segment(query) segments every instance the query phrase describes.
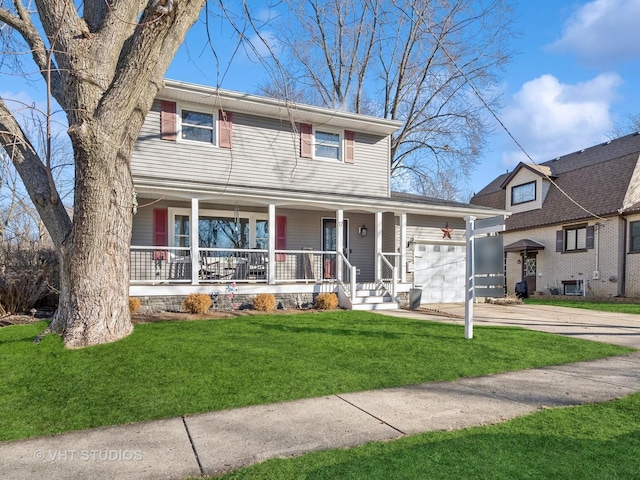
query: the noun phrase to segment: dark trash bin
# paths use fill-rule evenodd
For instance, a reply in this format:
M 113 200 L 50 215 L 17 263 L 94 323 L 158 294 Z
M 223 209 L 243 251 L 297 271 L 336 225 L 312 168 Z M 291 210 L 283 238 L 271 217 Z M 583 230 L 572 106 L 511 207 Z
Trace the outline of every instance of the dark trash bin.
M 410 290 L 410 309 L 413 310 L 418 310 L 420 307 L 421 301 L 422 289 L 420 288 L 413 288 L 411 289 Z
M 528 287 L 526 282 L 525 281 L 521 281 L 515 284 L 515 291 L 516 297 L 520 299 L 524 298 L 528 298 Z

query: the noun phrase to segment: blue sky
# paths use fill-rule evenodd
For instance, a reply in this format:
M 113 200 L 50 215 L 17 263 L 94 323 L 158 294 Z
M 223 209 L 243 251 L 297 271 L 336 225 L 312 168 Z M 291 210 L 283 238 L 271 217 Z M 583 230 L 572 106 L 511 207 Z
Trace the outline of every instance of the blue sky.
M 640 18 L 640 0 L 600 0 L 586 1 L 564 0 L 524 0 L 512 2 L 516 18 L 515 30 L 521 34 L 512 40 L 516 54 L 504 73 L 500 87 L 503 107 L 495 113 L 534 160 L 540 162 L 596 144 L 607 139 L 615 123 L 624 123 L 628 114 L 640 114 L 640 40 L 637 23 Z M 211 52 L 203 52 L 200 45 L 195 52 L 190 45 L 198 45 L 199 32 L 196 26 L 168 73 L 167 77 L 253 93 L 268 76 L 259 63 L 252 61 L 241 49 L 230 59 L 236 43 L 230 32 L 221 34 L 216 47 L 220 62 L 220 72 L 226 72 L 221 82 L 211 62 Z M 464 189 L 470 192 L 477 192 L 497 175 L 511 169 L 520 161 L 528 161 L 526 156 L 497 124 L 481 163 Z M 249 3 L 258 11 L 260 3 L 254 1 Z M 200 64 L 199 70 L 193 67 L 196 62 Z M 187 47 L 191 57 L 185 55 Z
M 511 0 L 516 16 L 515 28 L 521 35 L 513 40 L 513 48 L 517 53 L 505 71 L 500 86 L 503 108 L 495 113 L 535 161 L 545 161 L 598 143 L 607 139 L 615 123 L 624 123 L 626 114 L 640 114 L 640 37 L 637 24 L 640 17 L 640 0 Z M 201 22 L 192 29 L 167 74 L 169 78 L 251 93 L 255 93 L 260 83 L 269 78 L 260 63 L 252 59 L 238 43 L 231 29 L 220 29 L 226 23 L 221 19 L 210 23 L 219 64 L 219 69 L 210 49 L 204 45 L 204 29 Z M 489 139 L 489 146 L 471 180 L 462 190 L 477 192 L 497 175 L 511 169 L 520 161 L 528 161 L 526 157 L 496 123 L 495 132 Z M 39 98 L 40 93 L 28 90 L 20 78 L 1 76 L 0 93 L 4 99 L 19 98 L 28 103 Z M 267 0 L 254 0 L 248 2 L 255 14 L 266 10 Z

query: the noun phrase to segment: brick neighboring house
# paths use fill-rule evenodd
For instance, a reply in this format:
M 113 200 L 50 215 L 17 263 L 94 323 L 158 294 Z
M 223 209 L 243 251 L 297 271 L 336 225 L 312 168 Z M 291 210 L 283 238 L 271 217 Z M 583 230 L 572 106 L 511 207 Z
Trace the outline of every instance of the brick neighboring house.
M 505 222 L 504 244 L 507 288 L 508 293 L 513 293 L 516 281 L 525 280 L 530 292 L 603 297 L 640 297 L 640 131 L 539 164 L 520 163 L 510 172 L 496 178 L 471 199 L 472 204 L 508 210 L 513 213 Z

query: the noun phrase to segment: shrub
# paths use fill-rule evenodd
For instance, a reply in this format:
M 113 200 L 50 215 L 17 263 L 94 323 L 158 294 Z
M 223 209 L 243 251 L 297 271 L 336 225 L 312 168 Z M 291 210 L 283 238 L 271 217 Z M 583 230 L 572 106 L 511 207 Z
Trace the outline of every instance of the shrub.
M 270 311 L 275 309 L 276 305 L 276 300 L 274 295 L 266 293 L 262 293 L 253 298 L 253 308 L 258 311 Z
M 314 304 L 316 308 L 324 310 L 336 309 L 338 306 L 338 296 L 334 293 L 319 293 L 315 298 Z
M 133 297 L 129 297 L 129 308 L 130 314 L 134 314 L 140 309 L 141 305 L 141 301 L 137 298 Z
M 189 295 L 183 300 L 182 305 L 183 309 L 189 313 L 196 314 L 201 314 L 207 312 L 211 306 L 212 302 L 210 296 L 206 294 L 200 293 L 194 293 Z
M 18 246 L 4 243 L 0 248 L 0 304 L 3 311 L 7 313 L 14 313 L 25 312 L 36 306 L 38 302 L 55 290 L 53 286 L 55 282 L 57 261 L 56 253 L 46 248 L 41 248 L 36 245 L 24 246 Z

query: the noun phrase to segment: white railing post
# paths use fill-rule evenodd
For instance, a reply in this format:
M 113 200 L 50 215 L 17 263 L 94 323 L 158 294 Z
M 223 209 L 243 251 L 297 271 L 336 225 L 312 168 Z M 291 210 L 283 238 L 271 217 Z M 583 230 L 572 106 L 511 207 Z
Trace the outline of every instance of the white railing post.
M 350 294 L 352 305 L 355 301 L 356 297 L 356 273 L 357 269 L 354 265 L 349 268 L 351 269 L 350 282 Z

